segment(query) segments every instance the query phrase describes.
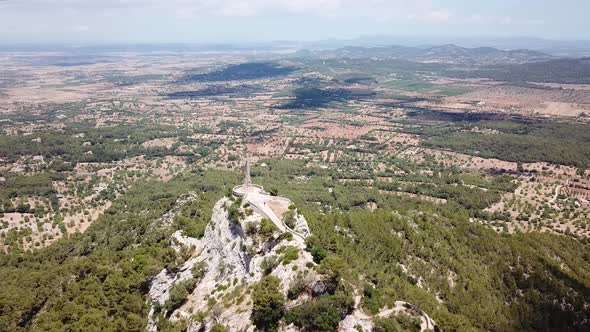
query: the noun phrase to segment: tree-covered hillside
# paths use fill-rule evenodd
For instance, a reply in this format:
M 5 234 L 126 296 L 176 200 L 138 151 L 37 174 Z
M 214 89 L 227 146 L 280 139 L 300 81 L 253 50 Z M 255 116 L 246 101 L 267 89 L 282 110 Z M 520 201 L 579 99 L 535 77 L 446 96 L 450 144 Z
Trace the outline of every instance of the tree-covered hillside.
M 418 305 L 432 316 L 444 331 L 462 331 L 483 330 L 497 331 L 584 330 L 588 328 L 587 302 L 590 295 L 590 248 L 574 239 L 548 234 L 499 234 L 469 219 L 470 211 L 458 203 L 438 204 L 383 194 L 358 184 L 337 184 L 329 171 L 309 169 L 299 162 L 279 161 L 254 169 L 254 180 L 279 191 L 281 195 L 292 198 L 310 223 L 314 235 L 308 239 L 308 248 L 318 263 L 330 257 L 344 263 L 327 262 L 319 267 L 328 265 L 349 284 L 363 291 L 362 305 L 367 312 L 374 312 L 400 299 Z M 119 198 L 111 208 L 83 234 L 76 234 L 47 248 L 28 253 L 15 252 L 0 258 L 0 309 L 2 330 L 70 331 L 139 331 L 145 329 L 147 313 L 146 301 L 151 277 L 166 266 L 173 270 L 181 260 L 170 247 L 169 236 L 174 229 L 190 227 L 191 220 L 166 226 L 158 223 L 162 215 L 174 207 L 179 198 L 191 191 L 197 193 L 197 202 L 191 209 L 199 209 L 204 212 L 191 214 L 207 219 L 213 203 L 238 181 L 238 174 L 209 171 L 180 177 L 168 183 L 150 182 L 139 184 Z M 332 306 L 346 299 L 338 299 L 338 293 L 285 313 L 289 321 L 318 330 L 334 330 L 330 320 L 320 329 L 312 322 L 322 305 Z M 309 180 L 286 186 L 284 180 L 313 174 Z M 379 208 L 373 212 L 363 206 L 372 202 Z
M 195 207 L 202 211 L 202 218 L 208 221 L 214 202 L 238 181 L 235 174 L 211 172 L 180 177 L 166 183 L 155 181 L 140 184 L 115 201 L 112 207 L 83 234 L 75 234 L 48 247 L 34 252 L 16 252 L 0 257 L 0 331 L 30 330 L 35 331 L 143 331 L 147 322 L 147 310 L 146 295 L 152 277 L 164 267 L 174 269 L 182 257 L 177 257 L 169 242 L 170 234 L 178 227 L 187 227 L 187 223 L 166 225 L 159 220 L 164 214 L 175 206 L 177 201 L 190 192 L 195 192 L 198 196 Z

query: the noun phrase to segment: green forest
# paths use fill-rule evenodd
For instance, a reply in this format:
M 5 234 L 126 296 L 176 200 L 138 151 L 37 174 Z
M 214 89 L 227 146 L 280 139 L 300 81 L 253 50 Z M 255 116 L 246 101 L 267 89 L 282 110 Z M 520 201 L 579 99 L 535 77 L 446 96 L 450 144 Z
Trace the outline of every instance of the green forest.
M 587 125 L 571 121 L 565 122 L 550 120 L 526 121 L 519 118 L 510 118 L 498 120 L 492 119 L 484 114 L 450 114 L 442 112 L 418 112 L 408 120 L 400 122 L 404 125 L 404 131 L 420 135 L 424 138 L 423 145 L 427 147 L 450 150 L 479 156 L 517 162 L 537 162 L 542 161 L 560 165 L 567 165 L 574 166 L 584 169 L 590 166 L 590 133 L 587 129 Z M 488 134 L 482 134 L 480 130 L 489 130 Z M 427 118 L 431 121 L 422 121 Z
M 5 331 L 144 331 L 147 320 L 146 294 L 152 277 L 164 267 L 174 269 L 179 261 L 169 242 L 170 236 L 179 223 L 168 226 L 159 223 L 160 217 L 173 207 L 178 199 L 189 192 L 201 193 L 188 211 L 198 209 L 206 216 L 210 215 L 213 205 L 237 180 L 236 173 L 208 172 L 183 176 L 166 183 L 151 181 L 139 184 L 114 202 L 113 206 L 83 234 L 76 234 L 67 239 L 63 239 L 47 248 L 29 252 L 14 252 L 0 257 L 0 330 Z
M 313 172 L 317 175 L 303 184 L 295 182 L 279 193 L 293 199 L 303 210 L 314 234 L 310 251 L 325 253 L 318 256 L 335 255 L 345 262 L 343 275 L 349 277 L 351 283 L 357 283 L 361 275 L 366 282 L 362 288 L 375 288 L 363 300 L 367 308 L 380 308 L 401 298 L 418 305 L 433 316 L 444 331 L 462 331 L 485 330 L 493 331 L 524 330 L 528 331 L 553 330 L 565 327 L 574 331 L 587 330 L 590 316 L 585 306 L 590 294 L 590 248 L 574 239 L 548 234 L 499 234 L 482 225 L 469 221 L 470 211 L 458 203 L 439 204 L 378 194 L 365 186 L 352 184 L 340 185 L 331 182 L 329 177 L 318 176 L 319 170 L 310 170 L 295 162 L 279 161 L 270 164 L 270 169 L 255 169 L 260 178 L 254 179 L 266 185 L 279 187 L 280 176 L 295 177 Z M 361 206 L 375 200 L 380 209 L 372 212 Z M 339 209 L 318 211 L 316 201 Z M 417 286 L 418 280 L 412 274 L 420 276 L 421 283 L 428 285 L 429 291 Z M 449 286 L 449 276 L 455 276 L 453 288 Z M 333 186 L 332 195 L 325 190 L 325 186 Z M 444 300 L 444 304 L 439 303 L 434 293 Z M 570 303 L 570 307 L 566 309 L 559 303 Z M 410 273 L 405 272 L 401 265 L 405 266 Z
M 255 167 L 252 172 L 254 181 L 295 202 L 310 224 L 313 236 L 308 239 L 308 248 L 319 265 L 318 269 L 332 281 L 332 291 L 293 309 L 255 317 L 254 323 L 263 326 L 275 324 L 280 317 L 308 331 L 335 331 L 337 324 L 351 308 L 351 285 L 363 291 L 362 306 L 371 313 L 400 299 L 416 304 L 430 314 L 444 331 L 509 330 L 537 331 L 567 328 L 572 331 L 587 331 L 589 314 L 585 306 L 590 294 L 590 253 L 588 245 L 571 238 L 548 234 L 499 234 L 469 219 L 473 212 L 485 205 L 466 204 L 458 193 L 447 192 L 452 198 L 446 205 L 385 194 L 361 184 L 337 182 L 335 171 L 306 167 L 304 162 L 279 160 L 266 162 L 268 167 Z M 239 174 L 208 170 L 189 173 L 167 182 L 149 181 L 138 183 L 114 202 L 113 206 L 83 234 L 75 234 L 48 247 L 30 252 L 15 251 L 0 258 L 0 329 L 7 331 L 137 331 L 144 330 L 147 319 L 147 294 L 151 278 L 163 268 L 175 269 L 182 260 L 170 247 L 169 235 L 180 228 L 199 238 L 210 216 L 213 204 L 239 182 Z M 162 224 L 159 219 L 190 191 L 197 194 L 196 200 L 181 209 L 178 218 L 169 224 Z M 500 178 L 493 181 L 464 177 L 462 181 L 484 185 L 498 191 L 512 190 L 511 183 Z M 276 281 L 268 280 L 255 290 L 264 298 L 281 301 L 273 291 Z M 380 321 L 378 325 L 386 331 L 388 325 L 398 326 L 399 322 Z M 440 183 L 457 181 L 456 175 L 448 174 Z M 369 202 L 377 203 L 378 209 L 372 212 L 364 207 Z M 306 181 L 294 181 L 300 176 L 309 176 Z M 268 310 L 262 301 L 258 310 Z M 284 186 L 284 179 L 289 179 L 290 186 Z
M 590 58 L 577 58 L 584 50 L 556 44 L 536 50 L 446 45 L 395 46 L 387 36 L 343 40 L 151 45 L 0 45 L 0 332 L 236 331 L 369 332 L 590 331 Z M 192 16 L 202 9 L 212 17 L 239 14 L 238 24 L 284 10 L 286 25 L 312 12 L 263 0 L 253 12 L 244 0 L 225 11 L 211 1 L 180 16 Z M 444 24 L 448 13 L 436 11 L 434 17 L 409 14 L 407 24 Z M 506 21 L 515 29 L 523 22 L 476 16 L 455 26 Z M 76 38 L 97 32 L 65 29 Z M 148 12 L 167 8 L 149 2 Z M 127 3 L 111 10 L 131 10 Z M 518 39 L 525 47 L 534 41 Z

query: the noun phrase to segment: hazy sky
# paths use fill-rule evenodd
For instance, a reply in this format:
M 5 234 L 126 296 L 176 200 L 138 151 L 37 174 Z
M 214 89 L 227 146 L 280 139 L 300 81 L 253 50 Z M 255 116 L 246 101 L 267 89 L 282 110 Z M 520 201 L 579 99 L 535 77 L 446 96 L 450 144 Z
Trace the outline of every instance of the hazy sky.
M 126 41 L 145 42 L 217 42 L 285 40 L 315 40 L 331 38 L 350 38 L 362 35 L 437 36 L 530 36 L 560 39 L 590 39 L 590 0 L 358 0 L 0 0 L 0 43 L 25 42 L 122 42 Z

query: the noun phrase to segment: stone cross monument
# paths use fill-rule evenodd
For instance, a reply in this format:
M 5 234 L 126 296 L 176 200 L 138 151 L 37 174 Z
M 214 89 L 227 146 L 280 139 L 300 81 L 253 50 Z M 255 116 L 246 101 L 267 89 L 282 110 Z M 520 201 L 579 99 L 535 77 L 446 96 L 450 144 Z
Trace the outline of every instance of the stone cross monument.
M 249 187 L 253 184 L 252 183 L 250 172 L 250 162 L 247 158 L 246 160 L 246 164 L 245 173 L 244 183 L 243 184 L 245 188 Z

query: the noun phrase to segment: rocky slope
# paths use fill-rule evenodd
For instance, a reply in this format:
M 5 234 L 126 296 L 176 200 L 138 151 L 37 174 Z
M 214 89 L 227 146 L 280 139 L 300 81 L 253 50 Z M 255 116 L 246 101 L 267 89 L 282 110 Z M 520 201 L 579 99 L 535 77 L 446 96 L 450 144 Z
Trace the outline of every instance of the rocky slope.
M 256 331 L 253 321 L 253 293 L 256 285 L 267 276 L 275 276 L 280 282 L 278 290 L 286 300 L 285 307 L 287 311 L 328 292 L 325 276 L 320 275 L 311 254 L 305 250 L 305 243 L 288 231 L 283 232 L 259 209 L 242 199 L 224 197 L 215 204 L 212 218 L 201 239 L 187 237 L 180 231 L 174 232 L 171 242 L 175 252 L 184 260 L 177 267 L 164 269 L 153 279 L 149 293 L 151 309 L 149 313 L 148 331 L 168 330 L 173 326 L 189 331 L 217 331 L 221 325 L 228 331 Z M 340 322 L 338 331 L 374 331 L 374 320 L 402 314 L 414 317 L 419 331 L 432 330 L 435 324 L 426 313 L 406 302 L 397 301 L 395 308 L 384 308 L 377 315 L 369 315 L 362 310 L 360 291 L 353 285 L 348 284 L 355 295 L 354 304 Z M 309 228 L 304 217 L 293 208 L 296 229 L 303 234 L 309 235 Z M 281 320 L 278 330 L 293 332 L 302 330 Z M 174 218 L 174 210 L 162 218 L 171 223 Z
M 221 324 L 231 331 L 253 331 L 254 327 L 250 319 L 252 312 L 251 287 L 266 275 L 273 275 L 281 279 L 281 290 L 286 297 L 290 286 L 296 278 L 304 278 L 306 284 L 311 285 L 319 281 L 319 277 L 313 269 L 314 265 L 311 255 L 304 250 L 304 245 L 287 235 L 281 235 L 276 228 L 270 232 L 266 228 L 270 228 L 262 216 L 243 205 L 239 207 L 241 217 L 236 221 L 232 221 L 228 212 L 237 203 L 227 198 L 223 198 L 215 205 L 212 220 L 206 229 L 204 237 L 200 240 L 184 237 L 180 231 L 174 234 L 172 241 L 178 253 L 189 251 L 192 253 L 186 262 L 173 271 L 164 268 L 154 279 L 150 291 L 152 306 L 148 331 L 158 331 L 158 321 L 167 318 L 173 322 L 184 321 L 190 331 L 210 330 L 214 324 Z M 178 288 L 188 288 L 188 296 L 182 301 L 175 299 Z M 287 307 L 294 306 L 306 300 L 308 296 L 304 293 L 297 298 L 288 302 Z M 302 216 L 298 216 L 299 228 L 308 227 Z

